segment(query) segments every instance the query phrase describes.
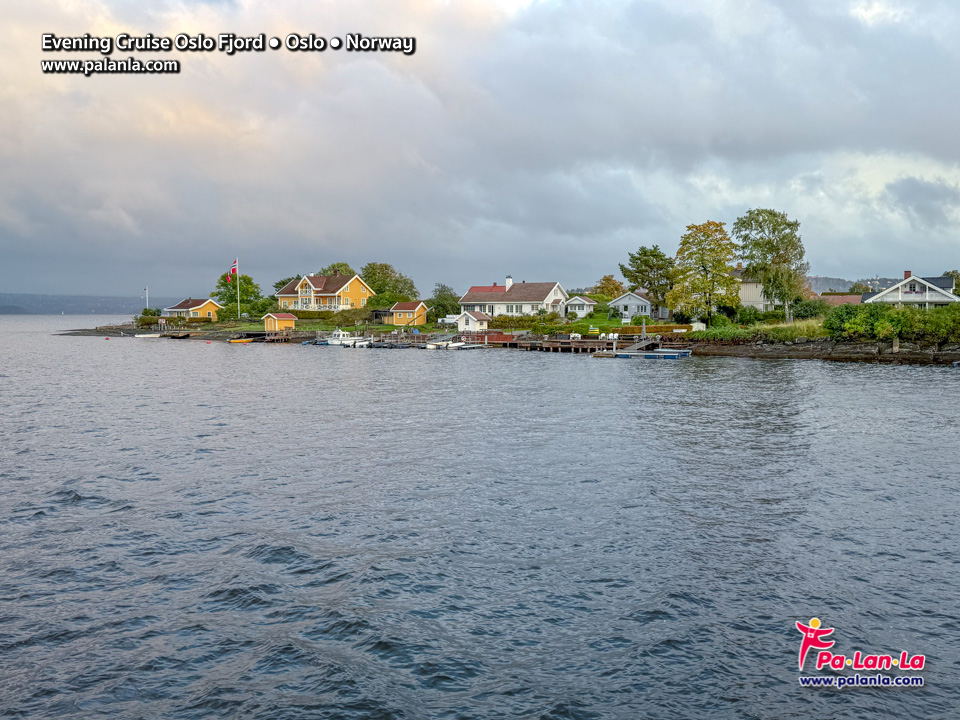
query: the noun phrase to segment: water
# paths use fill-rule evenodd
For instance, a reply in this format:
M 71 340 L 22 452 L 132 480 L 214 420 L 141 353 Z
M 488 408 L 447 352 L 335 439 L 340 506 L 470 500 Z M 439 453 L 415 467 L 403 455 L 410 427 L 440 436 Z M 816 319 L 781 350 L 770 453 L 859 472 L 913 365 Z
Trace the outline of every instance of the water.
M 958 434 L 960 373 L 951 369 L 722 358 L 654 363 L 507 351 L 460 353 L 250 345 L 54 336 L 52 330 L 107 319 L 2 317 L 0 335 L 0 718 L 631 718 L 950 717 L 958 704 Z M 835 629 L 836 651 L 922 652 L 927 655 L 926 688 L 904 690 L 814 690 L 797 686 L 798 622 L 815 616 Z

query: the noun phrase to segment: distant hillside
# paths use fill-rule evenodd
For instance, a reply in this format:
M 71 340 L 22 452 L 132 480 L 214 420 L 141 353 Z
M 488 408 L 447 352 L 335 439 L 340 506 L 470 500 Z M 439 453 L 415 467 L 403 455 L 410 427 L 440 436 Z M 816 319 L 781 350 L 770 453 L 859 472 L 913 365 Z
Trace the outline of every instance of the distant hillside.
M 829 291 L 842 292 L 849 290 L 853 283 L 852 281 L 840 278 L 821 276 L 807 276 L 812 290 L 818 294 Z
M 0 314 L 136 314 L 144 308 L 144 300 L 138 297 L 88 296 L 78 295 L 59 295 L 0 293 Z M 155 308 L 168 307 L 178 302 L 183 298 L 151 297 L 150 305 Z

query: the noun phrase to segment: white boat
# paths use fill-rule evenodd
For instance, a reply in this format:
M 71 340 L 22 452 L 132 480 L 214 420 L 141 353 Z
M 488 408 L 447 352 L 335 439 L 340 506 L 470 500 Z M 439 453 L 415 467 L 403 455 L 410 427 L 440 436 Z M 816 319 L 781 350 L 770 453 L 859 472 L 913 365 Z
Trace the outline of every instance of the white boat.
M 449 341 L 438 341 L 440 342 L 428 343 L 426 344 L 425 349 L 429 350 L 446 349 L 450 345 Z
M 327 345 L 348 345 L 352 346 L 358 339 L 349 332 L 338 329 L 333 332 L 325 341 Z
M 144 333 L 140 334 L 136 334 L 134 338 L 160 338 L 162 334 L 158 333 Z
M 446 345 L 446 349 L 454 350 L 458 349 L 467 345 L 467 343 L 463 342 L 451 342 Z

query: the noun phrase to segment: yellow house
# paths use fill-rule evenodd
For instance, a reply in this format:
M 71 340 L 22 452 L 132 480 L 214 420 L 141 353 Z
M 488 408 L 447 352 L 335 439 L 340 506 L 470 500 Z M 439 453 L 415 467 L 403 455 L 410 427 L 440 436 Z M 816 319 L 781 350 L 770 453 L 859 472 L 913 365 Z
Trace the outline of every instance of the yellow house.
M 336 274 L 331 276 L 306 275 L 299 279 L 292 280 L 277 293 L 278 302 L 281 309 L 292 309 L 336 312 L 342 310 L 365 307 L 368 299 L 376 294 L 358 275 L 350 276 Z
M 162 310 L 162 317 L 201 318 L 208 318 L 214 322 L 217 322 L 217 313 L 223 306 L 210 298 L 196 299 L 188 298 L 175 305 Z
M 416 326 L 425 324 L 428 310 L 427 306 L 421 301 L 414 301 L 412 302 L 399 302 L 395 304 L 390 308 L 389 313 L 385 320 L 385 324 L 400 326 Z
M 295 328 L 296 316 L 289 313 L 269 313 L 261 319 L 264 320 L 266 332 L 280 332 L 286 330 L 292 330 Z

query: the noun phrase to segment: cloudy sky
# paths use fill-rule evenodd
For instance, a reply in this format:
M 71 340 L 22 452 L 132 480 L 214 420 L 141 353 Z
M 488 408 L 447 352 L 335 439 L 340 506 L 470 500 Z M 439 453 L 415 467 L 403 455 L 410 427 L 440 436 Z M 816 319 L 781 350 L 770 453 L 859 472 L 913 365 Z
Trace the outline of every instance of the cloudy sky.
M 205 294 L 234 258 L 266 288 L 277 279 L 342 260 L 390 262 L 414 278 L 425 296 L 439 280 L 459 289 L 503 279 L 558 280 L 569 287 L 591 284 L 642 244 L 658 244 L 672 254 L 686 225 L 713 219 L 730 223 L 749 207 L 774 207 L 799 220 L 813 274 L 848 277 L 900 275 L 905 268 L 927 276 L 960 265 L 960 117 L 956 78 L 960 76 L 960 6 L 945 0 L 649 0 L 593 2 L 424 0 L 154 2 L 148 11 L 139 0 L 5 0 L 0 59 L 0 291 L 137 295 L 146 282 L 157 296 Z M 172 53 L 183 65 L 180 75 L 44 75 L 40 59 L 84 59 L 93 55 L 40 52 L 43 32 L 67 35 L 267 33 L 397 35 L 417 37 L 416 55 L 332 52 Z

